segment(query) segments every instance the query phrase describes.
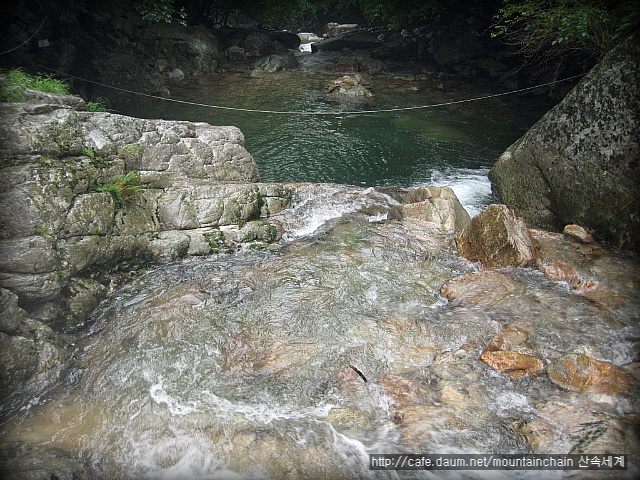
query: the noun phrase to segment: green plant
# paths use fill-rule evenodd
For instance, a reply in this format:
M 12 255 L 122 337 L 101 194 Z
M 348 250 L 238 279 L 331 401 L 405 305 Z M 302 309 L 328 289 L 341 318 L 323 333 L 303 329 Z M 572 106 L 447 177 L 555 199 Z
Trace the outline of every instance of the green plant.
M 96 156 L 96 152 L 91 148 L 84 146 L 82 149 L 84 155 L 88 157 L 89 157 L 92 162 L 95 162 Z
M 140 160 L 144 152 L 144 147 L 138 144 L 129 144 L 124 147 L 119 153 L 118 151 L 118 157 L 125 159 L 131 158 L 135 160 Z
M 174 4 L 174 0 L 139 0 L 135 6 L 136 11 L 141 15 L 142 19 L 150 23 L 177 23 L 186 26 L 186 13 L 184 7 L 177 9 Z
M 55 78 L 49 75 L 32 75 L 25 72 L 20 68 L 16 68 L 8 71 L 2 71 L 1 74 L 5 77 L 7 86 L 0 91 L 0 100 L 7 101 L 21 101 L 24 97 L 21 91 L 15 88 L 6 88 L 9 87 L 21 87 L 24 89 L 30 89 L 57 94 L 69 94 L 69 88 L 66 82 Z
M 98 97 L 95 101 L 91 101 L 87 102 L 87 110 L 90 112 L 112 112 L 113 110 L 108 99 L 104 97 Z
M 49 228 L 41 226 L 38 226 L 34 228 L 34 234 L 41 236 L 45 236 L 49 237 L 53 236 L 53 234 Z
M 527 63 L 542 63 L 549 60 L 560 61 L 581 52 L 584 56 L 597 59 L 606 53 L 629 33 L 640 20 L 640 4 L 627 0 L 616 2 L 601 0 L 503 0 L 501 8 L 496 16 L 492 36 L 502 36 L 508 44 L 519 46 L 519 51 Z
M 99 192 L 106 192 L 110 193 L 114 201 L 114 206 L 117 212 L 121 209 L 125 201 L 131 197 L 136 191 L 146 187 L 140 183 L 140 176 L 138 172 L 131 172 L 114 177 L 106 184 L 96 189 Z

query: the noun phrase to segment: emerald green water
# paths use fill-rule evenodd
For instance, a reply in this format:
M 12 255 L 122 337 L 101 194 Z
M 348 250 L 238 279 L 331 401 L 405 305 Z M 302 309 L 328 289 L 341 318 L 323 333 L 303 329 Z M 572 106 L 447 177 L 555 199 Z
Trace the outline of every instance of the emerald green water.
M 119 112 L 138 117 L 201 121 L 216 125 L 236 125 L 245 135 L 247 148 L 257 161 L 262 182 L 330 182 L 362 186 L 391 186 L 408 188 L 424 184 L 448 185 L 453 187 L 464 205 L 473 210 L 484 206 L 490 199 L 490 186 L 486 174 L 501 153 L 550 108 L 531 100 L 513 95 L 454 105 L 399 112 L 355 115 L 344 112 L 424 105 L 460 100 L 501 92 L 490 86 L 453 85 L 388 76 L 364 80 L 374 97 L 368 100 L 339 100 L 324 94 L 324 84 L 340 76 L 305 72 L 284 72 L 258 77 L 243 75 L 208 75 L 172 88 L 173 99 L 221 106 L 268 110 L 337 112 L 333 116 L 284 115 L 230 111 L 135 97 L 117 107 Z

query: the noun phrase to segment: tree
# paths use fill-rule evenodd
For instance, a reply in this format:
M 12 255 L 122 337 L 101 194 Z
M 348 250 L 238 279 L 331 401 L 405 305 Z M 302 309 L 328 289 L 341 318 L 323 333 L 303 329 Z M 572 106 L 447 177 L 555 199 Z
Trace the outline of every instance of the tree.
M 526 63 L 535 64 L 553 62 L 559 65 L 571 57 L 574 62 L 577 56 L 582 56 L 586 63 L 592 63 L 602 56 L 628 35 L 637 24 L 640 17 L 640 4 L 635 0 L 608 1 L 602 0 L 504 0 L 496 18 L 493 35 L 503 37 L 507 43 L 517 46 Z

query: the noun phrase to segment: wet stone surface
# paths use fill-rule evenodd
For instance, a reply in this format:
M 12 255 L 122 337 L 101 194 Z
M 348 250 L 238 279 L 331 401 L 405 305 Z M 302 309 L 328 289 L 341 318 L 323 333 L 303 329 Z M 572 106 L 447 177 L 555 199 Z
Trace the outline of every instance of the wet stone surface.
M 368 453 L 599 453 L 607 451 L 630 454 L 631 469 L 612 478 L 634 478 L 638 463 L 638 328 L 638 289 L 640 274 L 637 259 L 576 243 L 560 234 L 533 233 L 542 262 L 562 261 L 572 266 L 590 291 L 546 277 L 540 269 L 511 267 L 485 271 L 457 254 L 452 232 L 447 233 L 417 219 L 385 220 L 379 214 L 398 203 L 377 191 L 327 185 L 297 185 L 291 207 L 274 216 L 285 232 L 282 240 L 268 249 L 179 261 L 153 269 L 117 290 L 93 313 L 94 327 L 79 346 L 69 377 L 47 401 L 35 402 L 4 425 L 0 443 L 3 467 L 16 478 L 30 478 L 25 447 L 62 452 L 54 473 L 116 478 L 259 478 L 290 479 L 343 478 L 430 478 L 427 472 L 389 472 L 368 470 Z M 567 357 L 585 359 L 588 365 L 606 365 L 627 382 L 625 388 L 572 390 L 558 384 L 549 369 Z M 473 472 L 442 472 L 442 478 L 475 478 Z M 510 478 L 532 478 L 532 471 L 509 472 Z M 502 369 L 480 357 L 502 357 Z M 600 297 L 588 294 L 600 288 L 612 293 Z

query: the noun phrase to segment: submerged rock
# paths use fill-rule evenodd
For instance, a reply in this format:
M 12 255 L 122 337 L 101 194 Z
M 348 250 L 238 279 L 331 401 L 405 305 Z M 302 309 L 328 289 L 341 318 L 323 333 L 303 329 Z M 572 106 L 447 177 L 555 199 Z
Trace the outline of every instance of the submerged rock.
M 330 94 L 335 96 L 352 97 L 372 97 L 373 95 L 367 88 L 362 85 L 362 75 L 356 74 L 354 75 L 345 75 L 338 79 L 331 81 L 325 88 L 325 94 Z
M 494 306 L 508 299 L 512 296 L 522 292 L 522 288 L 505 274 L 492 270 L 481 270 L 463 274 L 448 281 L 441 287 L 440 292 L 441 295 L 451 301 L 457 301 L 462 303 Z
M 464 230 L 456 236 L 456 243 L 460 254 L 471 261 L 479 262 L 485 267 L 500 267 L 513 266 L 518 267 L 535 266 L 537 262 L 537 250 L 525 222 L 505 205 L 492 204 L 474 218 Z
M 501 372 L 513 379 L 520 379 L 527 376 L 534 376 L 544 371 L 544 365 L 541 360 L 533 356 L 513 351 L 487 351 L 485 350 L 478 359 L 492 368 Z
M 629 382 L 625 375 L 615 366 L 611 363 L 598 360 L 582 354 L 572 353 L 559 358 L 547 367 L 547 372 L 551 380 L 562 388 L 575 392 L 586 393 L 623 394 L 629 390 Z

